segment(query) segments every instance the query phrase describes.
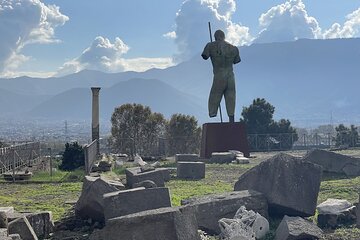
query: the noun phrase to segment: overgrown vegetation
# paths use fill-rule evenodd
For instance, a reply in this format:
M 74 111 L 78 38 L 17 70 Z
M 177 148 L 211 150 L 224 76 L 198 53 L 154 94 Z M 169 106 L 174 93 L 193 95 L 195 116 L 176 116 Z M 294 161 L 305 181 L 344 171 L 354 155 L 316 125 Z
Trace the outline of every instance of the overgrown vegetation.
M 336 132 L 335 143 L 336 141 L 336 146 L 343 146 L 354 147 L 358 144 L 359 138 L 359 134 L 357 129 L 358 128 L 353 125 L 349 126 L 351 127 L 349 128 L 342 124 L 341 124 L 335 128 Z
M 267 141 L 278 142 L 282 142 L 282 149 L 291 149 L 293 143 L 298 140 L 298 136 L 296 132 L 296 129 L 291 126 L 290 120 L 286 119 L 281 119 L 278 121 L 274 121 L 273 116 L 275 111 L 275 107 L 268 102 L 263 98 L 258 98 L 253 100 L 252 104 L 248 107 L 244 107 L 241 113 L 242 117 L 240 121 L 246 124 L 247 133 L 252 134 L 264 134 L 264 140 L 258 140 L 260 141 L 269 142 Z M 274 137 L 281 138 L 283 139 L 274 139 Z M 252 146 L 253 149 L 256 149 L 256 146 Z M 271 147 L 268 148 L 271 149 Z
M 65 146 L 65 150 L 62 156 L 62 161 L 59 167 L 61 170 L 70 171 L 85 165 L 85 161 L 84 150 L 82 146 L 77 143 L 79 142 L 74 142 L 72 143 L 66 143 Z
M 179 114 L 174 114 L 171 118 L 167 125 L 166 136 L 168 140 L 168 154 L 173 155 L 179 153 L 199 153 L 200 151 L 201 131 L 201 127 L 198 126 L 198 122 L 195 117 L 189 115 Z

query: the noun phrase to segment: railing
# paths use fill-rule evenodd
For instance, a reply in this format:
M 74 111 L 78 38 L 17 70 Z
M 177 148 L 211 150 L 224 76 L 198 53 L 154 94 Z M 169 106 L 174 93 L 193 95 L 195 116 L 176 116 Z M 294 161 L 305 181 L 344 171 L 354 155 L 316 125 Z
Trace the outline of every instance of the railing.
M 93 142 L 89 144 L 84 146 L 85 164 L 85 171 L 86 175 L 89 175 L 93 166 L 94 166 L 96 160 L 98 160 L 98 145 L 97 140 L 94 140 Z
M 30 167 L 35 164 L 40 160 L 40 142 L 30 142 L 32 143 L 27 143 L 13 146 L 9 147 L 0 148 L 0 174 L 2 174 L 10 171 L 14 172 L 14 171 L 22 168 L 27 166 Z

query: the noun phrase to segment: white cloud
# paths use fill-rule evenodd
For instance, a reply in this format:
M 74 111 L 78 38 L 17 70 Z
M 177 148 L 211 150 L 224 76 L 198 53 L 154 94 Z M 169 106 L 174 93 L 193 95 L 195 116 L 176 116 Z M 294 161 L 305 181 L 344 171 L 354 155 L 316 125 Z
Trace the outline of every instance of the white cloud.
M 173 31 L 163 34 L 163 37 L 170 39 L 175 39 L 176 37 L 176 32 L 174 31 Z
M 349 14 L 346 17 L 347 21 L 345 22 L 343 26 L 342 26 L 338 23 L 334 23 L 331 27 L 331 28 L 325 31 L 323 35 L 324 38 L 350 38 L 359 36 L 360 28 L 360 8 Z
M 291 41 L 302 38 L 307 38 L 311 39 L 316 38 L 322 38 L 321 29 L 317 20 L 313 17 L 309 16 L 305 8 L 305 4 L 300 0 L 290 0 L 282 4 L 275 6 L 270 9 L 265 13 L 260 16 L 259 21 L 260 27 L 264 28 L 260 31 L 259 35 L 255 41 L 260 43 L 267 42 L 274 42 Z
M 50 43 L 59 41 L 55 37 L 55 28 L 64 24 L 69 18 L 61 13 L 58 6 L 52 5 L 46 5 L 39 0 L 1 0 L 0 3 L 0 60 L 0 75 L 8 75 L 13 73 L 19 66 L 23 62 L 29 59 L 29 58 L 21 54 L 21 50 L 25 45 L 35 43 Z
M 173 65 L 172 58 L 141 58 L 127 59 L 122 56 L 129 51 L 130 47 L 123 42 L 119 37 L 115 39 L 114 43 L 111 43 L 110 40 L 101 36 L 97 36 L 90 47 L 84 50 L 82 54 L 79 57 L 65 63 L 59 70 L 56 76 L 61 76 L 78 72 L 84 69 L 96 70 L 106 72 L 139 71 L 137 72 L 145 71 L 151 68 L 165 68 Z
M 232 22 L 232 16 L 236 10 L 236 5 L 235 0 L 185 0 L 176 16 L 176 29 L 175 31 L 176 35 L 175 42 L 177 45 L 179 53 L 176 57 L 179 62 L 188 59 L 197 53 L 201 52 L 204 46 L 210 39 L 208 29 L 208 22 L 211 22 L 212 26 L 213 32 L 218 29 L 222 29 L 226 34 L 226 40 L 237 45 L 249 44 L 252 40 L 252 38 L 249 32 L 249 28 L 236 23 Z

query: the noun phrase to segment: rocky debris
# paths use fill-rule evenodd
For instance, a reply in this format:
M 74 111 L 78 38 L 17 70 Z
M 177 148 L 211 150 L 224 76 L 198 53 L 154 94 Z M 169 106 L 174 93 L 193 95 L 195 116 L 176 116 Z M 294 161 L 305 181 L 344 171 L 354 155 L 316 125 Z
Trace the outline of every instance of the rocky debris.
M 22 240 L 20 235 L 18 234 L 10 234 L 9 236 L 9 240 Z
M 90 236 L 90 240 L 112 240 L 125 239 L 148 240 L 200 240 L 197 230 L 196 218 L 193 209 L 188 207 L 177 207 L 175 208 L 162 208 L 150 210 L 115 218 L 109 219 L 103 229 L 96 231 Z
M 99 171 L 104 172 L 112 171 L 111 170 L 112 166 L 111 162 L 105 161 L 100 161 L 98 165 Z
M 0 227 L 0 239 L 8 239 L 8 232 L 7 228 L 4 228 Z
M 322 171 L 321 166 L 305 161 L 287 154 L 281 153 L 263 162 L 249 170 L 240 176 L 238 181 L 235 183 L 234 190 L 237 191 L 249 189 L 255 190 L 264 194 L 268 200 L 270 213 L 276 215 L 287 215 L 308 217 L 314 215 L 316 207 L 317 199 L 320 187 L 321 177 Z
M 153 166 L 149 164 L 146 164 L 140 167 L 142 173 L 151 171 L 155 170 L 155 166 L 154 168 Z
M 205 178 L 205 163 L 203 162 L 177 162 L 177 178 L 182 179 L 201 179 Z
M 165 207 L 171 207 L 170 194 L 168 188 L 136 188 L 134 189 L 114 192 L 105 194 L 103 199 L 104 203 L 104 212 L 105 220 L 147 210 L 160 208 Z
M 9 235 L 10 234 L 19 234 L 22 240 L 38 240 L 38 238 L 35 233 L 29 222 L 26 217 L 21 217 L 23 218 L 19 218 L 9 223 L 8 228 Z
M 178 162 L 195 162 L 199 161 L 199 155 L 195 154 L 176 154 L 175 157 L 175 161 Z
M 127 181 L 127 185 L 131 188 L 133 188 L 135 183 L 138 183 L 146 180 L 150 180 L 154 182 L 158 187 L 164 187 L 165 185 L 165 180 L 170 180 L 170 175 L 167 169 L 163 168 L 159 168 L 154 170 L 142 172 L 140 167 L 136 167 L 132 168 L 127 168 L 125 171 Z
M 304 219 L 300 217 L 294 217 L 284 216 L 284 217 L 281 222 L 276 231 L 276 233 L 275 240 L 283 240 L 302 239 L 306 240 L 307 239 L 311 240 L 312 239 L 319 239 L 321 238 L 323 234 L 322 230 L 313 223 Z
M 94 177 L 86 176 L 84 180 L 81 194 L 79 199 L 76 204 L 75 209 L 75 214 L 81 218 L 86 219 L 90 218 L 95 221 L 104 222 L 104 211 L 103 196 L 104 194 L 120 190 L 125 189 L 124 185 L 120 182 L 107 180 L 101 177 Z
M 26 217 L 33 229 L 38 238 L 42 239 L 50 236 L 50 233 L 52 233 L 54 228 L 54 224 L 52 218 L 52 213 L 48 211 L 43 211 L 45 212 L 42 212 L 26 214 Z
M 241 206 L 245 206 L 247 210 L 248 209 L 258 212 L 263 216 L 268 217 L 267 207 L 267 201 L 264 195 L 258 192 L 250 190 L 243 191 L 238 191 L 219 194 L 208 195 L 184 200 L 180 201 L 182 205 L 186 205 L 193 206 L 195 211 L 199 227 L 204 230 L 210 233 L 220 234 L 221 231 L 218 222 L 219 219 L 226 218 L 230 219 L 234 217 L 236 213 Z
M 217 163 L 221 164 L 230 163 L 236 159 L 236 154 L 232 152 L 214 152 L 211 154 L 211 158 L 209 159 L 209 163 Z
M 143 161 L 143 160 L 140 155 L 136 154 L 134 157 L 134 163 L 140 166 L 143 166 L 148 164 L 147 162 Z
M 264 237 L 269 230 L 269 223 L 266 218 L 255 212 L 251 210 L 249 211 L 246 210 L 245 206 L 243 206 L 238 209 L 233 219 L 223 218 L 219 220 L 219 224 L 221 231 L 221 235 L 222 239 L 228 240 L 237 239 L 242 239 L 246 240 L 251 239 L 260 239 Z
M 23 235 L 32 240 L 32 235 L 34 235 L 38 238 L 43 239 L 49 237 L 52 232 L 54 228 L 54 224 L 52 218 L 52 213 L 48 211 L 40 212 L 17 212 L 12 208 L 1 208 L 0 214 L 1 218 L 6 220 L 2 222 L 7 222 L 7 226 L 11 239 L 17 239 L 16 233 L 20 234 L 21 238 L 24 239 Z
M 332 199 L 328 199 L 322 203 L 317 206 L 318 214 L 317 220 L 320 227 L 326 227 L 335 228 L 340 225 L 345 224 L 350 224 L 356 221 L 356 207 L 346 200 Z
M 223 218 L 219 220 L 219 226 L 221 230 L 221 234 L 220 235 L 222 240 L 256 240 L 254 230 L 250 227 L 252 226 L 247 225 L 244 223 L 239 219 L 231 219 Z
M 245 206 L 242 206 L 236 213 L 234 217 L 234 219 L 239 219 L 247 225 L 251 226 L 254 232 L 257 239 L 264 237 L 269 230 L 269 223 L 267 219 L 258 213 L 251 210 L 247 211 Z
M 0 211 L 0 228 L 7 228 L 8 226 L 8 219 L 6 213 L 7 212 L 4 212 Z
M 137 183 L 136 183 L 133 185 L 135 189 L 136 188 L 142 187 L 147 188 L 157 188 L 157 186 L 153 181 L 149 180 L 144 180 L 144 181 Z
M 317 149 L 314 149 L 309 152 L 303 159 L 310 162 L 317 164 L 323 167 L 323 171 L 328 172 L 344 174 L 348 176 L 360 176 L 360 159 L 353 157 L 344 155 L 329 151 Z

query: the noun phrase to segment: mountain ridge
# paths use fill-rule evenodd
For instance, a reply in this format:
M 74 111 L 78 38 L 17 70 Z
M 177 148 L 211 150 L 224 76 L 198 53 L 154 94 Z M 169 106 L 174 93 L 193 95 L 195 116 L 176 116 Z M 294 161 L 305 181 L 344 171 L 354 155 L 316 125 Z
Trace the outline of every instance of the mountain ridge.
M 240 114 L 243 106 L 248 106 L 254 98 L 263 97 L 276 107 L 275 118 L 286 118 L 303 125 L 308 125 L 329 123 L 330 113 L 335 121 L 359 123 L 360 111 L 360 100 L 357 88 L 360 71 L 359 65 L 360 59 L 360 38 L 348 39 L 315 40 L 303 39 L 292 42 L 255 44 L 239 48 L 242 62 L 234 66 L 236 78 L 237 98 L 236 119 L 240 119 Z M 212 71 L 211 62 L 202 60 L 199 52 L 190 60 L 165 69 L 153 69 L 143 72 L 106 73 L 90 70 L 86 70 L 62 77 L 54 77 L 46 79 L 28 78 L 0 79 L 0 88 L 18 94 L 39 96 L 50 95 L 55 96 L 74 88 L 89 88 L 93 86 L 99 86 L 103 88 L 111 88 L 119 83 L 133 79 L 156 79 L 165 83 L 179 91 L 182 96 L 193 105 L 200 106 L 201 113 L 195 112 L 195 116 L 203 122 L 210 121 L 206 112 L 208 95 L 212 84 Z M 158 107 L 168 112 L 175 106 L 169 106 L 168 109 Z M 133 92 L 122 93 L 131 98 Z M 101 98 L 106 94 L 103 90 Z M 179 106 L 183 105 L 178 101 Z

